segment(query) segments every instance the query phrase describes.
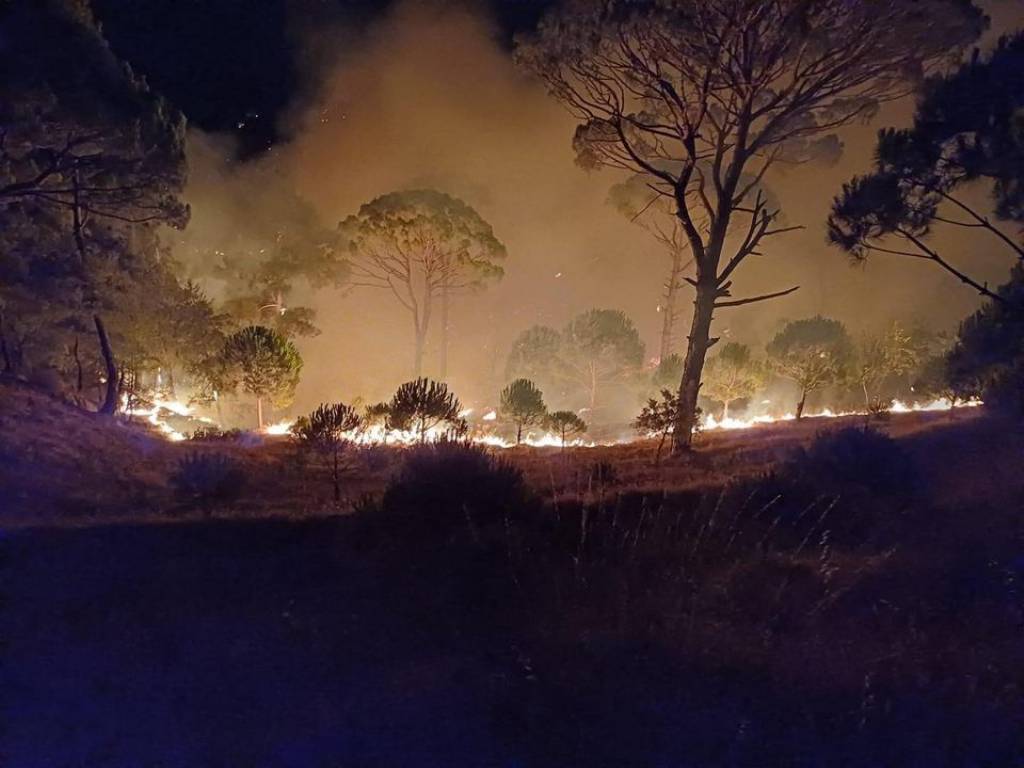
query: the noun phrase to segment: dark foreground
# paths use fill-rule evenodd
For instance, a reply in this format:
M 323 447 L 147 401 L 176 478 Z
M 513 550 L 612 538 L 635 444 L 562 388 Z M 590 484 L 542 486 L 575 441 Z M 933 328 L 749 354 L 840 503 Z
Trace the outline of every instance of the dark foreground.
M 4 611 L 6 730 L 3 736 L 5 766 L 188 766 L 432 766 L 509 764 L 509 751 L 493 736 L 488 694 L 503 667 L 469 642 L 443 636 L 427 617 L 400 615 L 373 576 L 337 541 L 339 522 L 322 521 L 296 524 L 236 523 L 20 533 L 4 541 L 6 607 Z
M 594 464 L 585 498 L 538 499 L 514 467 L 477 449 L 456 446 L 411 450 L 385 494 L 346 517 L 297 520 L 206 521 L 9 530 L 0 541 L 3 728 L 0 732 L 0 765 L 15 768 L 267 768 L 425 766 L 751 766 L 947 767 L 1024 765 L 1024 521 L 1021 435 L 981 420 L 891 440 L 855 431 L 834 441 L 823 438 L 769 475 L 714 492 L 624 486 L 607 466 Z

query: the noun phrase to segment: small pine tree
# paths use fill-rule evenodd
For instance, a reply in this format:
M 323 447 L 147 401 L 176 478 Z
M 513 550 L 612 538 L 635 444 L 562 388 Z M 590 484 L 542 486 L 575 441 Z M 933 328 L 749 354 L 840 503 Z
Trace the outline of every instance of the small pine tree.
M 340 486 L 339 463 L 340 456 L 349 442 L 348 434 L 358 429 L 363 421 L 353 407 L 340 403 L 334 404 L 322 404 L 308 416 L 301 417 L 292 428 L 292 433 L 302 446 L 315 450 L 331 459 L 332 467 L 332 479 L 335 502 L 340 501 Z
M 454 429 L 459 430 L 463 420 L 459 417 L 461 405 L 454 393 L 450 392 L 445 384 L 421 377 L 401 385 L 388 405 L 391 427 L 395 429 L 412 430 L 419 436 L 420 442 L 425 442 L 427 431 L 443 423 L 447 423 Z
M 539 424 L 543 422 L 547 415 L 547 409 L 541 392 L 531 380 L 521 378 L 514 381 L 501 392 L 499 412 L 503 418 L 516 426 L 516 444 L 521 444 L 523 428 Z
M 638 417 L 634 421 L 634 427 L 641 435 L 656 435 L 660 437 L 656 454 L 656 463 L 660 462 L 660 458 L 665 442 L 673 427 L 679 407 L 679 400 L 677 395 L 670 390 L 664 388 L 661 392 L 661 399 L 650 398 Z
M 281 399 L 290 398 L 297 384 L 302 367 L 302 359 L 294 344 L 273 330 L 262 326 L 249 326 L 235 333 L 227 339 L 222 355 L 224 363 L 237 373 L 234 378 L 240 382 L 243 389 L 256 398 L 258 428 L 263 428 L 263 402 L 266 397 Z
M 563 411 L 552 412 L 547 418 L 546 421 L 547 428 L 559 435 L 564 450 L 568 438 L 584 434 L 588 430 L 588 425 L 578 415 L 571 411 Z

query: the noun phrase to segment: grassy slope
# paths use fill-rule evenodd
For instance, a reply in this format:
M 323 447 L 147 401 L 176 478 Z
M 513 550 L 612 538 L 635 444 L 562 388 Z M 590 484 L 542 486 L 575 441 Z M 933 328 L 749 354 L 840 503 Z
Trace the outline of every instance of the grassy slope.
M 244 465 L 248 483 L 238 503 L 215 514 L 221 517 L 307 517 L 344 513 L 365 494 L 379 494 L 395 469 L 400 452 L 390 449 L 363 450 L 348 457 L 342 504 L 333 505 L 326 471 L 316 462 L 304 471 L 294 460 L 294 451 L 286 438 L 262 439 L 254 435 L 249 442 L 171 443 L 144 424 L 133 424 L 102 418 L 23 387 L 0 383 L 0 525 L 84 525 L 121 520 L 150 521 L 195 519 L 203 514 L 182 507 L 167 483 L 178 462 L 191 451 L 226 452 Z M 769 470 L 798 446 L 808 443 L 819 431 L 861 421 L 853 418 L 761 426 L 751 430 L 703 434 L 698 454 L 687 459 L 653 463 L 654 441 L 644 441 L 616 446 L 561 450 L 524 448 L 504 450 L 503 454 L 523 469 L 531 486 L 548 499 L 586 499 L 606 488 L 595 489 L 596 464 L 613 465 L 615 492 L 712 488 Z M 998 502 L 1024 492 L 1024 479 L 1014 463 L 1024 452 L 1024 438 L 972 409 L 954 413 L 896 415 L 881 425 L 913 452 L 944 497 Z
M 844 508 L 853 515 L 884 508 L 880 546 L 813 545 L 806 551 L 757 544 L 768 521 L 750 521 L 749 538 L 733 546 L 728 529 L 672 545 L 664 529 L 627 514 L 632 490 L 703 488 L 768 468 L 830 423 L 785 424 L 751 432 L 707 435 L 698 459 L 652 467 L 652 446 L 643 444 L 573 451 L 516 449 L 505 453 L 544 495 L 576 500 L 607 493 L 595 506 L 621 510 L 631 546 L 620 558 L 595 536 L 586 558 L 531 556 L 521 572 L 529 598 L 489 623 L 479 605 L 499 603 L 489 592 L 465 594 L 463 573 L 492 561 L 423 555 L 421 540 L 396 553 L 365 546 L 355 517 L 297 521 L 214 521 L 169 526 L 95 525 L 80 530 L 26 529 L 0 536 L 4 605 L 0 633 L 7 642 L 0 684 L 10 717 L 0 737 L 0 755 L 22 768 L 62 765 L 116 766 L 495 765 L 549 766 L 1017 765 L 1024 756 L 1020 603 L 1024 435 L 989 417 L 973 413 L 896 417 L 888 425 L 928 480 L 908 508 L 866 496 Z M 20 512 L 59 522 L 120 516 L 136 520 L 185 520 L 163 482 L 171 465 L 187 449 L 140 430 L 107 424 L 23 390 L 5 391 L 0 416 L 0 499 L 16 498 Z M 260 446 L 207 446 L 236 454 L 257 477 L 234 516 L 313 515 L 332 511 L 322 477 L 304 482 L 289 462 L 286 440 Z M 349 491 L 380 489 L 395 465 L 390 449 L 359 457 Z M 590 479 L 595 461 L 611 462 L 619 480 L 601 489 Z M 664 522 L 711 513 L 714 497 L 702 514 L 670 499 Z M 139 500 L 116 502 L 125 488 Z

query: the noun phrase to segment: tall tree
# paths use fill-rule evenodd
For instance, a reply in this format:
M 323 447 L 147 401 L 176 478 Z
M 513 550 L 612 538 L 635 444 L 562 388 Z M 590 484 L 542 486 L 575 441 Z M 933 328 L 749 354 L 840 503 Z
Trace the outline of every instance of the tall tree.
M 549 89 L 580 122 L 574 141 L 579 159 L 586 165 L 611 167 L 644 174 L 653 189 L 671 201 L 695 260 L 695 301 L 680 390 L 674 445 L 679 451 L 689 448 L 706 354 L 715 341 L 710 334 L 715 310 L 785 296 L 796 287 L 743 298 L 731 298 L 734 273 L 749 256 L 762 253 L 766 239 L 792 228 L 779 224 L 779 209 L 769 206 L 758 184 L 780 161 L 797 162 L 837 151 L 836 129 L 870 113 L 878 103 L 904 95 L 909 81 L 954 56 L 984 28 L 985 18 L 971 3 L 957 0 L 850 2 L 846 0 L 779 0 L 767 3 L 747 0 L 572 0 L 543 20 L 538 33 L 519 47 L 519 60 L 545 81 Z M 742 182 L 746 170 L 752 181 Z
M 264 402 L 268 397 L 279 401 L 289 399 L 297 386 L 302 367 L 302 359 L 294 345 L 288 340 L 271 329 L 260 326 L 249 326 L 235 333 L 227 339 L 222 355 L 229 366 L 237 371 L 237 379 L 244 391 L 256 399 L 257 425 L 260 430 L 264 425 Z
M 506 249 L 495 236 L 491 226 L 469 204 L 439 191 L 427 189 L 395 192 L 381 196 L 363 205 L 357 214 L 347 218 L 338 226 L 342 245 L 351 253 L 352 284 L 387 289 L 412 318 L 414 334 L 414 375 L 419 376 L 422 371 L 425 345 L 436 301 L 441 303 L 441 378 L 447 376 L 448 322 L 449 305 L 457 293 L 484 287 L 488 283 L 501 279 L 504 273 L 500 263 L 506 256 Z
M 106 390 L 100 410 L 110 413 L 118 407 L 120 378 L 108 329 L 101 317 L 117 311 L 132 288 L 123 274 L 124 261 L 146 262 L 151 269 L 167 270 L 151 250 L 155 225 L 185 226 L 189 210 L 178 198 L 185 176 L 184 117 L 155 94 L 112 54 L 86 4 L 73 0 L 15 0 L 4 7 L 4 44 L 0 49 L 0 67 L 5 73 L 0 90 L 0 226 L 4 239 L 4 282 L 5 326 L 47 324 L 74 333 L 76 361 L 82 371 L 77 336 L 94 327 L 103 361 Z M 27 318 L 42 310 L 46 318 Z M 62 292 L 46 303 L 56 289 Z
M 795 382 L 801 391 L 796 413 L 797 420 L 802 418 L 808 394 L 840 381 L 846 376 L 853 358 L 853 344 L 843 324 L 833 319 L 818 316 L 788 323 L 767 345 L 768 361 L 778 374 Z
M 912 128 L 903 130 L 887 129 L 879 133 L 874 171 L 849 181 L 835 200 L 829 222 L 829 240 L 860 262 L 874 253 L 929 261 L 995 302 L 1003 302 L 1002 294 L 948 259 L 934 242 L 936 230 L 974 232 L 978 249 L 1000 249 L 1017 262 L 1024 261 L 1022 242 L 992 221 L 987 210 L 974 205 L 964 193 L 969 184 L 981 181 L 988 186 L 997 218 L 1024 222 L 1024 32 L 1002 41 L 987 59 L 977 56 L 950 75 L 934 77 L 925 84 Z

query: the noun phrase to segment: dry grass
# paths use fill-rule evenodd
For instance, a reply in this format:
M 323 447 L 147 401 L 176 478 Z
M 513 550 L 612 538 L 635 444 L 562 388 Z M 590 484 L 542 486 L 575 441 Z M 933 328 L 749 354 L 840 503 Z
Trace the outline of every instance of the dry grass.
M 178 462 L 191 451 L 227 453 L 242 465 L 248 481 L 239 501 L 214 513 L 219 517 L 240 518 L 288 517 L 301 518 L 348 513 L 363 497 L 380 495 L 399 464 L 402 449 L 378 447 L 351 451 L 347 457 L 343 499 L 339 505 L 332 501 L 326 467 L 313 456 L 303 460 L 289 439 L 246 435 L 238 440 L 169 442 L 146 424 L 104 419 L 19 385 L 0 384 L 0 520 L 5 526 L 90 525 L 129 519 L 140 523 L 199 519 L 204 513 L 183 506 L 167 483 Z M 659 491 L 702 491 L 764 474 L 822 430 L 864 421 L 855 417 L 761 426 L 750 430 L 703 434 L 693 455 L 654 462 L 655 441 L 588 448 L 500 449 L 503 456 L 521 468 L 530 486 L 547 500 L 591 502 L 611 494 Z M 880 426 L 919 455 L 938 496 L 989 500 L 996 504 L 1024 487 L 1011 457 L 1024 455 L 1021 435 L 1002 433 L 975 409 L 954 413 L 895 415 Z

